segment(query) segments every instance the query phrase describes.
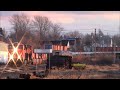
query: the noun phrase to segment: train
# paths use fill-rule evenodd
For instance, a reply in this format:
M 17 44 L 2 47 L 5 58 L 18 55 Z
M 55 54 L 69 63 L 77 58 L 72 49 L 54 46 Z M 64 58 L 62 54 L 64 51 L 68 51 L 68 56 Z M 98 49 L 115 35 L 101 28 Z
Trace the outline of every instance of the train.
M 17 66 L 20 66 L 24 63 L 30 64 L 29 63 L 33 64 L 34 61 L 36 61 L 36 59 L 33 47 L 31 45 L 19 43 L 18 42 L 14 42 L 13 45 L 11 44 L 8 45 L 8 60 L 10 61 L 9 65 L 13 65 L 14 62 L 16 62 Z M 45 63 L 48 70 L 49 67 L 54 67 L 54 66 L 59 67 L 63 67 L 71 69 L 69 68 L 71 68 L 72 56 L 60 55 L 54 55 L 54 54 L 53 52 L 50 56 L 50 63 L 49 62 L 49 56 L 48 54 L 46 60 L 43 60 L 47 62 Z M 48 65 L 50 64 L 50 66 Z
M 32 61 L 32 52 L 33 54 L 32 50 L 33 52 L 32 47 L 33 46 L 29 45 L 16 42 L 12 43 L 14 44 L 9 44 L 8 47 L 8 59 L 11 63 L 16 62 L 16 64 L 19 63 L 19 65 L 21 61 L 21 64 L 25 63 L 25 60 L 27 64 L 28 62 Z

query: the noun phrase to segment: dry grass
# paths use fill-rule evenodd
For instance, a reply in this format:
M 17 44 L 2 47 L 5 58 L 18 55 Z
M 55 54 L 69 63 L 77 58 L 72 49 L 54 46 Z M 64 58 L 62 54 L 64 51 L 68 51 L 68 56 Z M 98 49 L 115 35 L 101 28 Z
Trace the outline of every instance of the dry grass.
M 96 56 L 96 60 L 95 61 L 94 60 L 95 64 L 100 65 L 112 65 L 113 63 L 113 56 L 111 55 L 107 56 L 109 55 L 105 55 L 101 54 L 103 55 Z
M 100 55 L 96 55 L 96 60 L 95 57 L 92 57 L 83 55 L 79 55 L 73 56 L 73 61 L 71 62 L 76 63 L 77 62 L 82 63 L 96 65 L 109 65 L 113 64 L 113 59 L 114 59 L 112 55 L 110 55 L 98 54 Z
M 57 70 L 59 69 L 54 70 L 51 70 L 51 74 L 50 72 L 47 77 L 43 78 L 44 79 L 120 79 L 120 68 L 118 64 L 113 64 L 111 65 L 87 65 L 85 69 L 83 70 L 75 70 L 74 68 L 70 70 L 68 69 L 69 70 L 63 69 L 61 69 Z M 36 78 L 35 76 L 31 76 L 31 79 L 43 79 L 41 78 Z M 3 76 L 6 76 L 7 74 L 8 73 L 4 73 Z
M 63 70 L 65 71 L 59 70 L 54 70 L 50 73 L 52 74 L 50 74 L 44 79 L 120 79 L 120 75 L 119 77 L 120 71 L 119 73 L 120 69 L 119 71 L 119 65 L 115 64 L 114 64 L 110 66 L 108 65 L 104 66 L 106 65 L 102 66 L 96 65 L 87 65 L 86 69 L 84 70 L 79 71 L 77 70 L 71 69 L 73 70 Z
M 83 55 L 75 55 L 77 56 L 73 56 L 73 58 L 72 62 L 81 62 L 81 63 L 89 60 L 91 58 Z

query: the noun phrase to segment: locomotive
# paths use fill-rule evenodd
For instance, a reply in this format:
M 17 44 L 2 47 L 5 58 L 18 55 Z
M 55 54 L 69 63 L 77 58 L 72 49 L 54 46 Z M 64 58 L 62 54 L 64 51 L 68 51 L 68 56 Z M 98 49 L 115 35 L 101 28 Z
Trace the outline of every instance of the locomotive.
M 26 45 L 21 43 L 15 42 L 12 44 L 14 45 L 10 44 L 8 46 L 8 59 L 10 62 L 11 63 L 15 62 L 16 64 L 20 64 L 21 62 L 21 64 L 25 62 L 26 60 L 27 63 L 31 61 L 32 59 L 32 46 L 30 45 Z M 11 62 L 12 61 L 14 62 Z
M 15 62 L 17 66 L 21 66 L 24 62 L 26 64 L 30 63 L 33 64 L 33 61 L 37 61 L 32 59 L 35 58 L 36 58 L 33 51 L 34 51 L 31 45 L 24 44 L 20 43 L 20 45 L 18 42 L 14 42 L 13 45 L 11 44 L 8 45 L 8 60 L 10 61 L 9 64 L 10 65 L 14 65 L 13 63 Z M 49 55 L 47 56 L 47 60 L 44 61 L 46 61 L 46 65 L 47 69 L 50 67 L 54 67 L 55 66 L 59 67 L 63 67 L 71 69 L 72 65 L 71 67 L 72 60 L 72 56 L 66 55 L 64 55 L 64 53 L 59 55 L 52 53 L 50 56 L 50 63 L 49 62 Z M 49 67 L 49 63 L 50 65 Z

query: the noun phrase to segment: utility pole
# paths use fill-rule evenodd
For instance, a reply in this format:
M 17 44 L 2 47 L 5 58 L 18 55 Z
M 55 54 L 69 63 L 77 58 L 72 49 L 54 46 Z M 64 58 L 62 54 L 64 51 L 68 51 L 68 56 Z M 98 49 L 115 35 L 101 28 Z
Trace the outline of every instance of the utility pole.
M 51 74 L 51 70 L 50 61 L 50 52 L 49 54 L 49 71 Z
M 75 53 L 77 50 L 77 42 L 75 37 Z
M 109 47 L 108 42 L 108 31 L 107 34 L 107 47 Z
M 113 44 L 114 52 L 114 59 L 113 63 L 115 63 L 116 56 L 115 53 L 115 37 L 114 39 L 114 46 Z
M 92 52 L 93 50 L 93 33 L 91 33 L 91 37 L 92 43 Z
M 96 28 L 95 30 L 95 61 L 96 59 Z

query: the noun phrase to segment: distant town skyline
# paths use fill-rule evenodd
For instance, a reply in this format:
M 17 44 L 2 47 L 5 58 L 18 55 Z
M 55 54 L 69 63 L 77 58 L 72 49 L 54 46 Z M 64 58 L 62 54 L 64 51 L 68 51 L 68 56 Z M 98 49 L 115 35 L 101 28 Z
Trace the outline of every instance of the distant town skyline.
M 95 27 L 97 30 L 100 29 L 106 34 L 108 33 L 109 34 L 116 34 L 120 33 L 119 30 L 119 22 L 120 24 L 119 18 L 119 14 L 120 12 L 118 11 L 0 11 L 0 25 L 1 27 L 7 29 L 5 30 L 10 31 L 12 27 L 9 21 L 9 19 L 12 15 L 16 14 L 20 14 L 23 13 L 30 17 L 31 19 L 34 16 L 38 15 L 43 16 L 45 16 L 49 18 L 53 23 L 57 23 L 61 24 L 62 27 L 66 30 L 65 32 L 71 31 L 75 31 L 76 30 L 80 32 L 81 33 L 86 33 L 84 34 L 94 32 Z

